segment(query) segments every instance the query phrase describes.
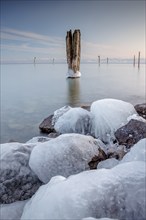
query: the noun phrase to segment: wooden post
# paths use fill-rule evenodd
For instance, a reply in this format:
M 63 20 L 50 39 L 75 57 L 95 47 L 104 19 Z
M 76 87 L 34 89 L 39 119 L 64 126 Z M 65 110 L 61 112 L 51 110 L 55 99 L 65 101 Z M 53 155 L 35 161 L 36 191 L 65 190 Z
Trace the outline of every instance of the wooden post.
M 109 60 L 107 57 L 107 65 Z
M 138 54 L 138 68 L 140 68 L 140 51 Z
M 133 63 L 134 68 L 135 66 L 135 56 L 134 54 Z
M 75 30 L 72 36 L 72 32 L 71 30 L 67 32 L 66 41 L 66 51 L 67 57 L 68 69 L 74 71 L 72 72 L 77 73 L 80 69 L 80 59 L 81 43 L 80 41 L 81 37 L 80 30 Z
M 100 67 L 100 56 L 98 56 L 98 63 Z

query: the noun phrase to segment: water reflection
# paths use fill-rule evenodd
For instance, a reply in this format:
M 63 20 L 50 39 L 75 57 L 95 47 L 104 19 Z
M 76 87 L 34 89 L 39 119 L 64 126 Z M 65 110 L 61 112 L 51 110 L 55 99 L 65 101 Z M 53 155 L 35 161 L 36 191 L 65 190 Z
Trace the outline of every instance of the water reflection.
M 72 106 L 75 107 L 73 106 L 78 106 L 78 105 L 80 102 L 80 79 L 78 78 L 73 79 L 69 78 L 65 81 L 67 81 L 68 93 L 67 92 L 68 96 L 68 105 Z

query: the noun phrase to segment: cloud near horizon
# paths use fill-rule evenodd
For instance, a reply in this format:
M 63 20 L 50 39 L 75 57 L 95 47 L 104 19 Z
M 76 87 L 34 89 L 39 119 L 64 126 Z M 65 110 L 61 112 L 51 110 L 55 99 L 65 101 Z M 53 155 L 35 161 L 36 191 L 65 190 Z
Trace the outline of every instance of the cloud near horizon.
M 44 59 L 51 58 L 53 57 L 57 59 L 65 59 L 66 57 L 66 53 L 65 36 L 64 38 L 53 36 L 42 35 L 34 32 L 16 30 L 16 29 L 5 28 L 1 30 L 1 42 L 2 60 L 10 60 L 10 58 L 15 59 L 28 59 L 28 57 L 37 56 L 41 59 L 44 57 Z M 120 54 L 122 58 L 123 56 L 122 51 L 118 51 L 118 48 L 114 48 L 113 45 L 109 45 L 99 44 L 87 41 L 83 39 L 81 39 L 81 59 L 86 60 L 88 60 L 97 59 L 99 54 L 102 58 L 111 57 L 117 57 L 118 58 L 117 54 Z M 15 52 L 15 57 L 13 56 L 13 52 Z

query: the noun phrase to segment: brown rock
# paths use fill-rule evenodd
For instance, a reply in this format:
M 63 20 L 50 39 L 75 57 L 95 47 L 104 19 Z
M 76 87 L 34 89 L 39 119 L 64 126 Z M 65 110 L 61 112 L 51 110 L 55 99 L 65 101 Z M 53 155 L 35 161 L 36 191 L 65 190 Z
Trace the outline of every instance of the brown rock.
M 128 121 L 130 122 L 128 123 L 124 126 L 120 128 L 115 132 L 115 136 L 117 140 L 120 145 L 124 145 L 129 148 L 133 146 L 135 144 L 140 140 L 144 138 L 146 138 L 146 123 L 144 122 L 132 119 L 132 120 Z
M 107 159 L 107 156 L 103 150 L 99 147 L 98 151 L 99 149 L 99 152 L 97 156 L 96 154 L 88 164 L 91 170 L 92 169 L 97 169 L 97 167 L 98 163 L 102 161 Z
M 145 119 L 146 119 L 146 103 L 142 103 L 144 104 L 139 104 L 135 106 L 134 107 L 138 114 Z
M 48 116 L 50 117 L 45 118 L 39 126 L 39 128 L 42 132 L 47 133 L 55 132 L 54 126 L 52 125 L 52 121 L 53 115 Z

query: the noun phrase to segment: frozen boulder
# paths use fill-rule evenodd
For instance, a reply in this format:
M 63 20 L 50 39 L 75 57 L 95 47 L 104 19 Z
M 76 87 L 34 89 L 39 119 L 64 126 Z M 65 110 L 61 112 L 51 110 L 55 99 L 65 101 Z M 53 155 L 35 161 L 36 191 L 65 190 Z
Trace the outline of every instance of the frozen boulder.
M 55 124 L 60 117 L 65 113 L 71 109 L 73 109 L 69 106 L 65 106 L 61 108 L 56 110 L 56 112 L 55 110 L 53 116 L 52 120 L 52 124 L 55 125 Z
M 72 108 L 61 116 L 56 122 L 54 127 L 56 131 L 63 134 L 66 133 L 76 133 L 85 134 L 89 134 L 91 129 L 91 113 L 88 111 L 80 107 L 76 107 L 78 108 Z
M 144 138 L 146 138 L 146 122 L 136 120 L 132 119 L 133 120 L 130 120 L 127 124 L 120 128 L 115 132 L 115 136 L 119 144 L 125 145 L 128 148 L 132 147 L 132 146 L 140 140 Z
M 108 158 L 110 159 L 105 159 L 107 160 L 102 161 L 98 164 L 97 169 L 99 169 L 104 168 L 109 169 L 119 164 L 119 161 L 117 159 L 113 158 Z
M 39 189 L 29 202 L 26 204 L 21 220 L 28 219 L 41 219 L 45 220 L 50 219 L 62 219 L 66 220 L 73 219 L 80 219 L 85 218 L 90 216 L 94 218 L 111 218 L 129 220 L 145 220 L 146 213 L 145 204 L 145 192 L 146 194 L 145 181 L 146 176 L 145 167 L 145 162 L 135 161 L 121 164 L 111 169 L 102 169 L 91 171 L 87 171 L 74 175 L 73 175 L 66 179 L 54 184 L 49 183 L 40 187 Z
M 19 201 L 9 204 L 4 204 L 0 205 L 0 219 L 3 220 L 20 220 L 23 212 L 23 209 L 25 205 L 29 200 L 25 200 L 23 201 Z
M 97 140 L 90 136 L 87 136 L 79 134 L 63 134 L 56 138 L 44 143 L 37 145 L 33 150 L 31 154 L 29 164 L 31 168 L 36 174 L 39 178 L 39 179 L 45 183 L 47 183 L 51 178 L 52 177 L 56 175 L 61 175 L 65 177 L 78 173 L 82 171 L 87 170 L 90 168 L 88 163 L 89 163 L 92 158 L 99 153 L 98 149 L 101 144 L 101 141 Z
M 37 136 L 39 137 L 34 137 L 25 143 L 30 144 L 31 143 L 36 144 L 42 142 L 40 143 L 45 142 L 51 140 L 51 138 L 43 136 Z
M 130 150 L 123 158 L 121 161 L 121 163 L 133 161 L 146 161 L 146 138 L 141 140 L 133 146 Z
M 115 139 L 114 133 L 117 129 L 121 127 L 127 123 L 127 118 L 132 115 L 135 114 L 136 114 L 136 110 L 134 108 L 131 104 L 120 100 L 112 99 L 101 99 L 103 100 L 99 100 L 92 103 L 91 108 L 91 112 L 93 115 L 92 123 L 92 127 L 91 132 L 93 136 L 100 139 L 105 142 L 109 142 L 111 139 Z
M 41 184 L 40 180 L 39 180 L 35 174 L 30 168 L 28 164 L 31 151 L 35 145 L 33 144 L 10 143 L 9 143 L 5 144 L 1 144 L 0 158 L 0 166 L 1 164 L 0 171 L 0 203 L 6 204 L 14 202 L 20 200 L 24 200 L 29 198 L 34 194 Z

